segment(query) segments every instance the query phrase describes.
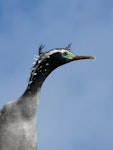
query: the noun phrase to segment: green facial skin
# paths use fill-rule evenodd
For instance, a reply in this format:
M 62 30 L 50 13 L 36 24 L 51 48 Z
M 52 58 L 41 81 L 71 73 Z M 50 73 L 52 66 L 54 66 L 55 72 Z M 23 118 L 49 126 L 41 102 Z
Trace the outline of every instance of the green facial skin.
M 75 56 L 73 53 L 69 52 L 64 52 L 63 56 L 64 58 L 69 59 Z

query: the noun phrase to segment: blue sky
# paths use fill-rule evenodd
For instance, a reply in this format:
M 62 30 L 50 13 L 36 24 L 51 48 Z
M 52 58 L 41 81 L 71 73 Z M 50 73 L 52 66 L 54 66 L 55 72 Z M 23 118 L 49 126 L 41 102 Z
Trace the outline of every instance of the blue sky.
M 98 58 L 95 60 L 87 60 L 74 62 L 61 67 L 55 70 L 46 80 L 42 88 L 40 102 L 37 115 L 37 121 L 39 141 L 39 150 L 64 150 L 84 150 L 107 150 L 105 149 L 113 150 L 113 74 L 113 70 L 112 66 L 113 62 L 113 0 L 85 0 L 87 1 L 79 0 L 38 0 L 9 0 L 11 1 L 1 0 L 0 3 L 0 68 L 1 72 L 0 97 L 0 108 L 9 101 L 14 100 L 21 96 L 25 89 L 26 88 L 34 55 L 37 54 L 37 48 L 42 43 L 46 45 L 45 50 L 51 49 L 55 47 L 65 47 L 68 43 L 72 43 L 72 51 L 77 54 L 82 55 L 94 55 Z

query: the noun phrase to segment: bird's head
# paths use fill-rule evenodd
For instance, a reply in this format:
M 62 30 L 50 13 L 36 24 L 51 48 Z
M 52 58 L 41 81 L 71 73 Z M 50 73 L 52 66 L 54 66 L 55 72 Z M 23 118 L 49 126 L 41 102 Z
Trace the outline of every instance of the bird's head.
M 65 64 L 76 60 L 91 59 L 95 59 L 95 56 L 83 56 L 75 55 L 71 50 L 71 44 L 70 44 L 64 48 L 56 48 L 51 50 L 47 52 L 43 52 L 42 49 L 43 51 L 44 46 L 41 45 L 39 48 L 39 54 L 40 56 L 38 62 L 43 66 L 41 67 L 46 67 L 47 65 L 52 68 L 50 69 L 53 70 L 58 67 Z
M 39 58 L 36 58 L 36 61 L 33 67 L 32 68 L 31 76 L 30 77 L 29 82 L 29 86 L 32 85 L 33 85 L 33 83 L 38 83 L 36 82 L 34 81 L 38 81 L 39 86 L 40 84 L 41 86 L 43 82 L 48 75 L 55 69 L 60 66 L 65 64 L 76 60 L 89 59 L 95 59 L 95 57 L 93 56 L 83 56 L 75 55 L 73 52 L 72 54 L 71 47 L 70 43 L 67 47 L 63 48 L 57 48 L 47 51 L 48 52 L 43 52 L 43 50 L 44 46 L 42 44 L 39 48 Z

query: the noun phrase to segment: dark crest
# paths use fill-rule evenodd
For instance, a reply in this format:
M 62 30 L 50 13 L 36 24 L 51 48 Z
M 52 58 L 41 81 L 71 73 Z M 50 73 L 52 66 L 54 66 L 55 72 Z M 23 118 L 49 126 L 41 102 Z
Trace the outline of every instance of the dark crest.
M 46 45 L 41 44 L 38 50 L 39 50 L 39 55 L 40 55 L 44 54 L 43 49 L 45 46 Z
M 65 49 L 71 51 L 71 46 L 72 44 L 71 43 L 67 45 Z

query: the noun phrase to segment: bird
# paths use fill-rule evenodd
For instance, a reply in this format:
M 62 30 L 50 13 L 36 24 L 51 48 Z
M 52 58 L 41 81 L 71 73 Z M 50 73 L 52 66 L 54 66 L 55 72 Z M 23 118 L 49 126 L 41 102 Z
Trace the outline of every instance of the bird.
M 95 59 L 95 56 L 83 56 L 75 55 L 71 50 L 71 44 L 69 44 L 64 48 L 55 48 L 45 52 L 43 50 L 45 45 L 41 45 L 38 50 L 39 50 L 39 56 L 35 57 L 36 61 L 32 67 L 31 72 L 26 89 L 23 93 L 17 100 L 6 103 L 0 111 L 0 150 L 37 150 L 38 146 L 37 133 L 37 126 L 36 128 L 37 120 L 37 116 L 36 114 L 38 105 L 39 105 L 40 94 L 41 88 L 45 80 L 50 73 L 56 68 L 73 61 L 87 59 Z

